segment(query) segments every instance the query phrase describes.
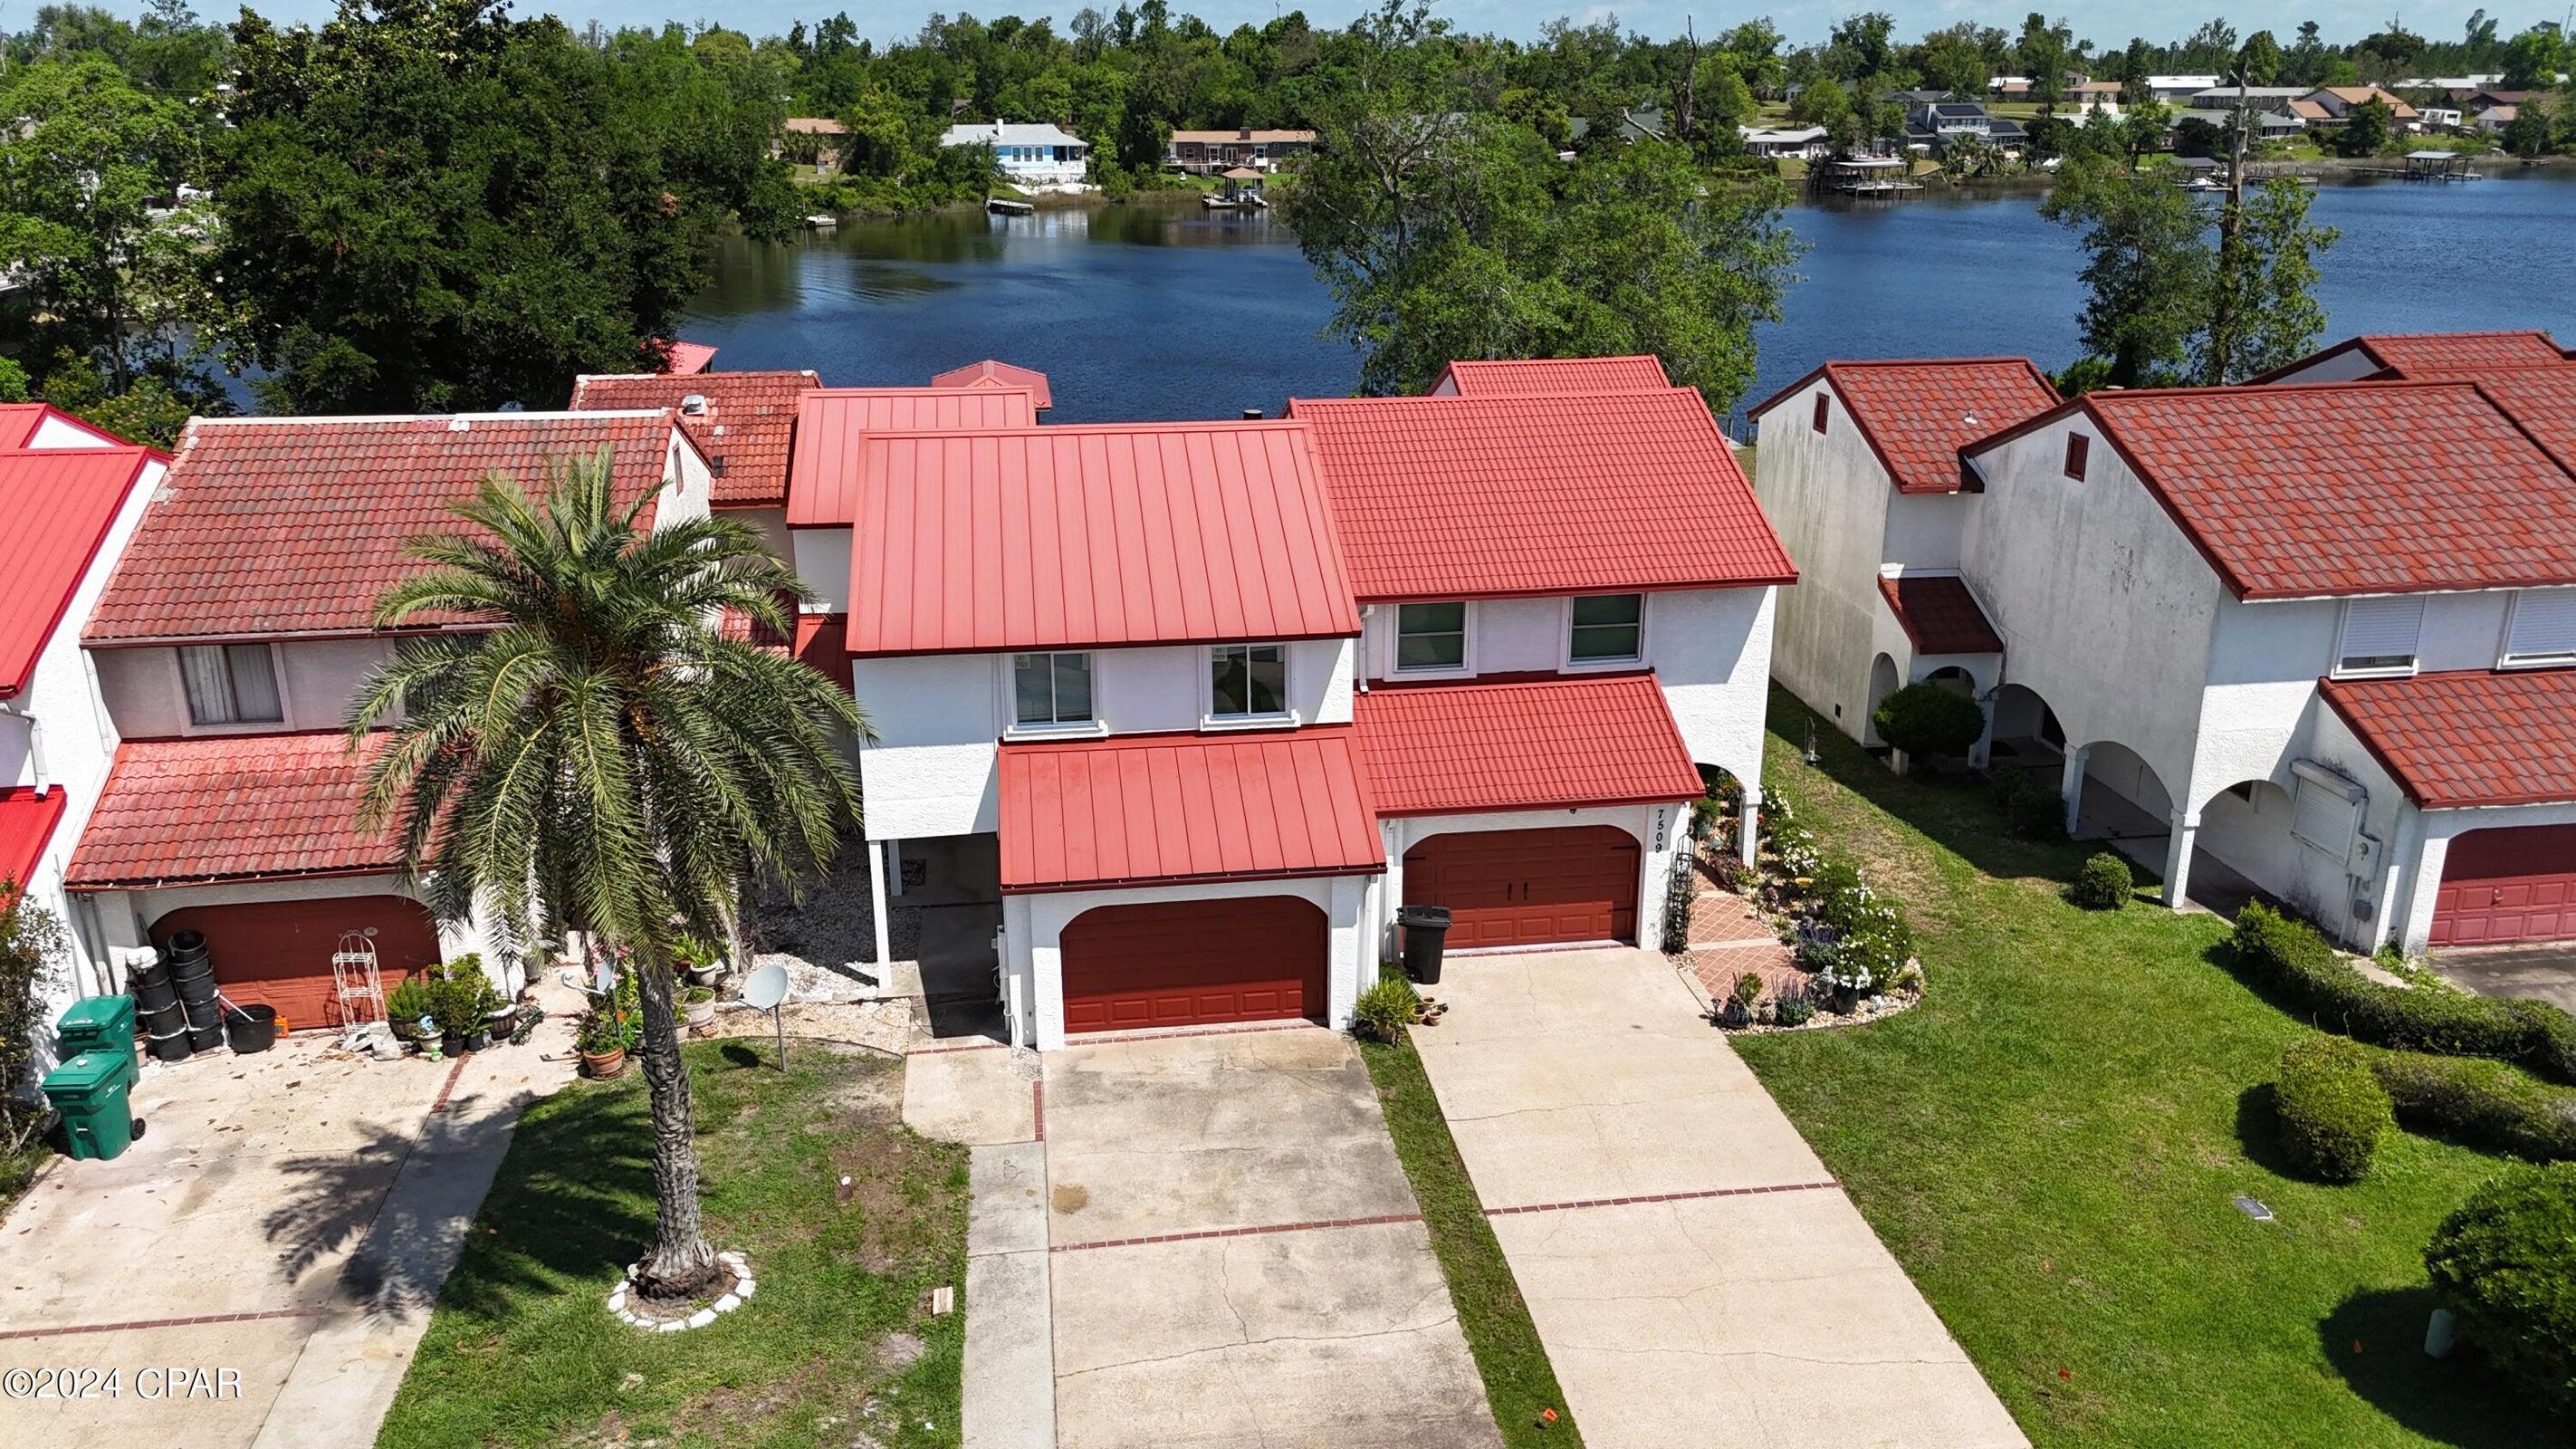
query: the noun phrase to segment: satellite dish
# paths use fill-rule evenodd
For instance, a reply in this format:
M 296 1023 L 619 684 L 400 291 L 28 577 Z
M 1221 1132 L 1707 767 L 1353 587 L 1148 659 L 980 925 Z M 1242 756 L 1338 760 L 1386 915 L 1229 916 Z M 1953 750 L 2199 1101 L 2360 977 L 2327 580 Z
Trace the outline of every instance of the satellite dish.
M 789 977 L 783 965 L 773 963 L 756 969 L 745 978 L 740 997 L 747 1005 L 760 1010 L 774 1010 L 784 1002 L 789 990 Z

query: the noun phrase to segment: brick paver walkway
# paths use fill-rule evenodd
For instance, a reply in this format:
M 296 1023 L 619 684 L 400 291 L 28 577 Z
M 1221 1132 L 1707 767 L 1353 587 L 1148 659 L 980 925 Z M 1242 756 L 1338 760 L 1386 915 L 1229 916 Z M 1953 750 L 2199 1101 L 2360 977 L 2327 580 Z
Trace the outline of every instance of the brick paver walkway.
M 1804 980 L 1788 948 L 1778 941 L 1773 927 L 1747 899 L 1724 888 L 1701 861 L 1699 889 L 1692 903 L 1684 973 L 1710 1003 L 1731 997 L 1736 980 L 1748 971 L 1761 974 L 1767 982 L 1766 997 L 1783 982 Z

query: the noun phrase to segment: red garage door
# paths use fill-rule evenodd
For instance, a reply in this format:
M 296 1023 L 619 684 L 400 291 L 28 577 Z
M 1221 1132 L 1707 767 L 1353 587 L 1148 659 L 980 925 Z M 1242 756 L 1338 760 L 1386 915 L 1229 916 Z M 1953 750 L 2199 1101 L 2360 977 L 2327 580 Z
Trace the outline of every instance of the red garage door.
M 1613 940 L 1634 943 L 1640 862 L 1639 845 L 1631 835 L 1612 827 L 1564 828 L 1440 834 L 1424 840 L 1404 856 L 1404 903 L 1446 906 L 1454 913 L 1447 944 L 1457 948 Z
M 340 1019 L 331 962 L 340 934 L 372 927 L 383 988 L 388 992 L 406 975 L 441 961 L 435 927 L 425 907 L 398 895 L 342 898 L 254 903 L 187 908 L 160 918 L 150 929 L 155 945 L 164 945 L 178 931 L 193 929 L 205 934 L 215 981 L 222 992 L 235 1002 L 271 1004 L 296 1028 L 334 1024 Z
M 1320 1016 L 1325 1008 L 1328 929 L 1323 911 L 1305 901 L 1281 896 L 1106 907 L 1085 912 L 1064 929 L 1060 942 L 1067 1032 L 1083 1032 Z
M 2576 938 L 2576 826 L 2479 829 L 2454 838 L 2448 847 L 2430 938 L 2433 945 L 2465 945 Z

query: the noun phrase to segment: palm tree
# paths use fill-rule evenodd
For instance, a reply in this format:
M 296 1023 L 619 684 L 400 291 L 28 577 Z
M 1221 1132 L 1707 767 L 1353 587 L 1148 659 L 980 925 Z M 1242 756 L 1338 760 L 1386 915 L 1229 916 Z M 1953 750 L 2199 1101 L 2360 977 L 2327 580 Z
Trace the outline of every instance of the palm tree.
M 370 675 L 349 715 L 353 751 L 391 724 L 369 769 L 360 823 L 396 832 L 404 863 L 438 917 L 454 920 L 486 905 L 507 954 L 526 950 L 542 921 L 581 928 L 632 954 L 640 984 L 643 1068 L 651 1102 L 658 1233 L 636 1282 L 649 1296 L 693 1296 L 715 1273 L 714 1249 L 702 1238 L 690 1097 L 675 1027 L 673 957 L 681 936 L 728 940 L 745 878 L 755 869 L 790 878 L 819 872 L 858 817 L 858 787 L 836 739 L 868 728 L 852 697 L 809 666 L 723 630 L 723 614 L 793 637 L 784 601 L 813 596 L 744 523 L 723 519 L 684 520 L 650 533 L 639 522 L 646 500 L 617 503 L 606 450 L 554 470 L 542 502 L 497 473 L 453 511 L 469 529 L 408 540 L 404 552 L 428 566 L 386 592 L 375 608 L 379 628 L 459 616 L 498 622 L 492 632 L 412 638 Z

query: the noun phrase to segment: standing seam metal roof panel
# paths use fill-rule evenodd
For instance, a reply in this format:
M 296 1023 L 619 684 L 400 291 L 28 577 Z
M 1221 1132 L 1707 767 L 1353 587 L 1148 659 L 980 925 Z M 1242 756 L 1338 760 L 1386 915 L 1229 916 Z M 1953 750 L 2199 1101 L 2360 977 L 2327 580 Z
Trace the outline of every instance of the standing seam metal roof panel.
M 1036 398 L 1027 388 L 934 387 L 811 389 L 799 398 L 787 492 L 789 526 L 848 527 L 857 516 L 862 487 L 859 469 L 861 446 L 869 433 L 1028 427 L 1036 424 Z
M 27 688 L 41 653 L 58 628 L 152 455 L 145 448 L 123 447 L 0 452 L 0 558 L 10 561 L 0 572 L 0 698 L 12 697 Z

